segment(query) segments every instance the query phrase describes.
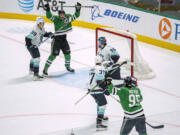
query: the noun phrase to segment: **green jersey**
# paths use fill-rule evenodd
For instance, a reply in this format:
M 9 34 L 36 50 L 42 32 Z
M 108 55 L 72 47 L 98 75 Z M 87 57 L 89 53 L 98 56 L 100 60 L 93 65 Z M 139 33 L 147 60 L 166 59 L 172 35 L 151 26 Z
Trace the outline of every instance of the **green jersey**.
M 112 85 L 109 85 L 109 91 L 111 94 L 118 95 L 121 103 L 121 105 L 124 111 L 126 117 L 131 118 L 132 118 L 140 116 L 144 114 L 143 111 L 141 104 L 140 104 L 142 100 L 143 99 L 139 88 L 136 87 L 130 88 L 125 87 L 117 88 Z
M 63 35 L 71 31 L 72 31 L 72 26 L 71 22 L 73 21 L 80 16 L 80 11 L 76 11 L 74 15 L 69 14 L 65 14 L 65 19 L 62 20 L 59 16 L 56 16 L 52 15 L 51 11 L 46 11 L 46 17 L 52 21 L 54 23 L 55 33 L 54 35 L 56 36 L 61 35 Z

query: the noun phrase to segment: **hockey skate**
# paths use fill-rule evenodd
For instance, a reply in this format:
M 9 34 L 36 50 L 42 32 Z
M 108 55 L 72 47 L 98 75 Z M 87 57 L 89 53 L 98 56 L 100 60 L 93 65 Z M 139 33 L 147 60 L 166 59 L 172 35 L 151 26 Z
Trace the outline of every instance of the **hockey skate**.
M 102 131 L 107 130 L 108 126 L 102 124 L 102 119 L 97 118 L 96 123 L 96 131 Z
M 70 67 L 66 67 L 67 71 L 71 72 L 75 72 L 75 70 Z
M 102 119 L 102 123 L 105 124 L 107 124 L 109 119 L 107 116 L 104 116 Z
M 34 74 L 33 79 L 35 81 L 41 81 L 43 78 L 44 77 L 37 74 Z
M 48 75 L 47 71 L 43 70 L 43 77 L 47 77 Z

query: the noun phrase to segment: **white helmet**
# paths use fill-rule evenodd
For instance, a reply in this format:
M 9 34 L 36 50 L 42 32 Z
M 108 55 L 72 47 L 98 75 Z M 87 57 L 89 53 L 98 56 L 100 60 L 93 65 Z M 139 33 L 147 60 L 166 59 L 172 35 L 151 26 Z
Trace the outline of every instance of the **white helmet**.
M 95 59 L 95 64 L 100 63 L 102 63 L 102 58 L 100 56 L 96 56 Z
M 45 23 L 45 21 L 43 17 L 37 17 L 36 20 L 36 24 L 38 25 L 40 23 Z

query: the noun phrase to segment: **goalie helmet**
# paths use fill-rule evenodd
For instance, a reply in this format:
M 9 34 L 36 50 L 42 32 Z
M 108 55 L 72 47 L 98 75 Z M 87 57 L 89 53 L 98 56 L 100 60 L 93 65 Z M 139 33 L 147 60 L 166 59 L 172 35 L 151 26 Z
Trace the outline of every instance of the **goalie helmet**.
M 45 21 L 43 17 L 37 17 L 36 20 L 36 24 L 38 25 L 40 23 L 45 23 Z
M 98 40 L 98 47 L 102 49 L 107 45 L 106 40 L 106 38 L 104 37 L 99 37 Z
M 95 64 L 101 64 L 102 62 L 102 58 L 100 56 L 96 56 L 95 59 Z
M 137 79 L 134 77 L 129 76 L 124 79 L 125 85 L 127 87 L 131 88 L 137 86 Z

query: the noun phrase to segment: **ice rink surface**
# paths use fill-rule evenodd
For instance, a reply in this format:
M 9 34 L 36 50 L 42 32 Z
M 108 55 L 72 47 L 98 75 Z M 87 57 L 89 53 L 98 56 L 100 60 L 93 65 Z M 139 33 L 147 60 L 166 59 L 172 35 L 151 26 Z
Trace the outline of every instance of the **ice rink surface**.
M 0 135 L 70 135 L 72 129 L 75 135 L 119 135 L 121 125 L 123 117 L 123 112 L 121 106 L 115 100 L 110 97 L 107 97 L 108 102 L 106 114 L 110 119 L 108 124 L 109 126 L 107 131 L 95 132 L 96 105 L 92 97 L 89 95 L 76 105 L 74 103 L 87 92 L 86 88 L 86 84 L 88 80 L 88 70 L 94 65 L 95 47 L 95 34 L 94 30 L 85 29 L 77 27 L 73 27 L 74 31 L 68 34 L 68 39 L 71 49 L 72 58 L 71 65 L 77 71 L 74 73 L 69 73 L 65 70 L 64 63 L 64 58 L 61 51 L 60 56 L 56 58 L 49 70 L 50 77 L 45 79 L 42 81 L 32 81 L 32 76 L 28 75 L 30 56 L 24 45 L 24 37 L 28 34 L 35 23 L 30 21 L 0 19 L 0 92 Z M 180 91 L 179 87 L 180 79 L 180 54 L 168 50 L 153 46 L 138 41 L 138 43 L 141 53 L 143 57 L 149 64 L 156 74 L 156 78 L 149 80 L 139 81 L 139 86 L 141 89 L 144 99 L 142 103 L 148 122 L 154 125 L 164 124 L 166 128 L 160 129 L 153 129 L 147 126 L 148 135 L 180 135 Z M 50 52 L 50 39 L 47 42 L 40 46 L 41 59 L 40 66 L 40 75 Z M 45 27 L 47 31 L 53 31 L 53 24 L 46 23 Z M 134 128 L 130 135 L 137 135 Z

